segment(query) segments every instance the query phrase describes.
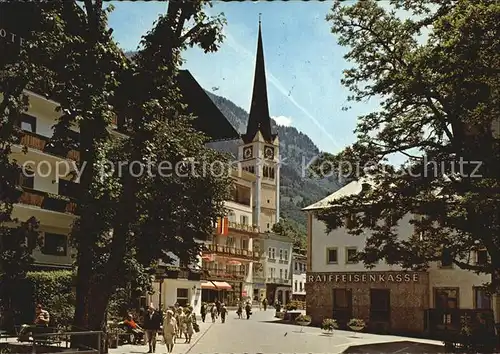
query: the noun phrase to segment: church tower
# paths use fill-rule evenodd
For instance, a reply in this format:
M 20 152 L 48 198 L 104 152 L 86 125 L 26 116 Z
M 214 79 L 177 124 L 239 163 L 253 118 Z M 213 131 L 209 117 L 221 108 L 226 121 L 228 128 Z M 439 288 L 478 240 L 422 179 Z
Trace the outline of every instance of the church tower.
M 259 17 L 258 41 L 252 99 L 246 133 L 242 135 L 243 144 L 239 148 L 239 159 L 242 169 L 256 174 L 256 181 L 254 186 L 253 221 L 254 225 L 259 226 L 262 232 L 271 231 L 273 225 L 279 221 L 279 181 L 280 177 L 279 162 L 279 140 L 277 134 L 272 134 L 271 119 L 269 112 L 263 46 L 262 39 L 261 22 Z

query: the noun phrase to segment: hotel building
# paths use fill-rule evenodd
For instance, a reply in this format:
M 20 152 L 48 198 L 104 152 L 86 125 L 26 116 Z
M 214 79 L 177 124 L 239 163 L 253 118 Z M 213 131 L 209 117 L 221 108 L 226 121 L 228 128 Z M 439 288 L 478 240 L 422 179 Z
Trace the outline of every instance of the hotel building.
M 292 239 L 271 233 L 274 224 L 279 221 L 279 140 L 277 135 L 272 133 L 268 102 L 261 26 L 259 22 L 258 41 L 252 99 L 246 133 L 240 136 L 241 140 L 238 150 L 238 167 L 232 172 L 233 182 L 231 200 L 226 201 L 225 206 L 228 211 L 227 215 L 219 220 L 213 234 L 205 242 L 198 265 L 180 268 L 188 271 L 183 273 L 185 278 L 191 275 L 192 281 L 183 288 L 178 288 L 167 276 L 164 280 L 163 288 L 170 287 L 168 293 L 172 295 L 164 299 L 163 304 L 173 305 L 179 298 L 178 294 L 187 295 L 189 304 L 196 308 L 203 301 L 212 301 L 217 298 L 229 305 L 234 305 L 238 299 L 262 300 L 266 296 L 271 304 L 277 296 L 284 304 L 291 295 L 291 267 Z M 194 280 L 194 271 L 200 273 L 201 281 Z M 159 278 L 155 288 L 160 294 Z
M 352 318 L 360 318 L 366 321 L 370 331 L 401 333 L 424 333 L 438 338 L 446 330 L 456 331 L 460 329 L 462 317 L 468 313 L 474 320 L 479 312 L 492 319 L 493 300 L 481 286 L 490 280 L 490 275 L 480 275 L 455 267 L 444 248 L 441 261 L 433 263 L 427 271 L 419 272 L 405 272 L 400 267 L 389 265 L 381 261 L 373 269 L 367 270 L 362 263 L 356 262 L 354 256 L 358 250 L 363 249 L 370 230 L 359 236 L 350 236 L 345 228 L 339 228 L 327 234 L 325 224 L 315 217 L 315 213 L 323 209 L 334 207 L 330 203 L 342 197 L 360 193 L 366 188 L 371 188 L 370 184 L 354 181 L 320 201 L 305 208 L 308 220 L 308 242 L 306 295 L 307 313 L 311 315 L 314 323 L 319 324 L 325 318 L 335 318 L 342 327 Z M 397 232 L 400 238 L 407 238 L 415 231 L 410 223 L 411 218 L 416 216 L 407 215 L 396 224 Z M 478 263 L 485 262 L 488 256 L 486 251 L 471 251 L 470 257 Z

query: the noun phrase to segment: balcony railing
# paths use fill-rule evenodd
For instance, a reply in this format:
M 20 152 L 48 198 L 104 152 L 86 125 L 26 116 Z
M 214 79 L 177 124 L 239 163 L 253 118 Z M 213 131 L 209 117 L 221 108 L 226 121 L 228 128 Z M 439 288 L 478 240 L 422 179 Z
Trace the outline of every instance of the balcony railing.
M 206 246 L 205 252 L 209 253 L 213 253 L 233 256 L 235 257 L 239 257 L 253 259 L 258 259 L 260 256 L 259 252 L 228 246 L 222 245 L 210 244 Z
M 278 278 L 272 277 L 268 277 L 267 280 L 268 283 L 276 284 L 280 284 L 289 285 L 291 284 L 291 280 L 290 279 Z
M 260 228 L 258 226 L 252 225 L 242 224 L 234 222 L 229 222 L 229 228 L 244 231 L 258 233 L 260 232 Z
M 80 160 L 80 155 L 79 151 L 72 149 L 56 149 L 48 145 L 49 138 L 38 134 L 26 131 L 23 131 L 20 144 L 49 154 L 66 158 L 79 162 Z
M 64 196 L 51 194 L 44 192 L 25 188 L 19 191 L 18 203 L 28 205 L 35 206 L 43 209 L 55 211 L 64 213 L 75 214 L 77 205 L 76 203 L 69 198 Z
M 243 280 L 246 276 L 245 271 L 241 270 L 240 271 L 236 270 L 217 269 L 204 267 L 203 270 L 207 273 L 208 277 L 214 278 L 233 279 Z

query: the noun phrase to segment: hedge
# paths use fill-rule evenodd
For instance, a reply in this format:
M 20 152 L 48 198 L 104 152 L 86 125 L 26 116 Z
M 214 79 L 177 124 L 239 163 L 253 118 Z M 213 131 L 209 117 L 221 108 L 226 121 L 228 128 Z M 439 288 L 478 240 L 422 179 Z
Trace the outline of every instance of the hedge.
M 17 325 L 25 323 L 32 323 L 34 318 L 35 308 L 38 303 L 42 304 L 49 313 L 51 318 L 50 326 L 66 326 L 70 325 L 73 319 L 74 310 L 76 299 L 73 286 L 74 282 L 74 275 L 71 271 L 65 270 L 57 270 L 55 271 L 38 271 L 28 272 L 26 278 L 13 285 L 10 294 L 10 299 L 2 299 L 7 311 L 12 314 L 11 325 Z

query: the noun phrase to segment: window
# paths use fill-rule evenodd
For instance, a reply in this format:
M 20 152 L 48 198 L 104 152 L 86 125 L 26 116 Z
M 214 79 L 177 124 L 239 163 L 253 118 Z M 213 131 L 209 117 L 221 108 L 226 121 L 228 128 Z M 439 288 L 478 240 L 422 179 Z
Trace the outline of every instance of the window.
M 346 250 L 346 263 L 349 264 L 354 264 L 358 263 L 357 259 L 356 258 L 357 252 L 357 248 L 355 247 L 347 247 Z
M 347 289 L 333 289 L 334 301 L 334 308 L 341 309 L 346 309 L 350 307 L 351 299 L 351 291 Z
M 268 222 L 267 224 L 267 229 L 271 228 L 270 227 L 270 224 Z
M 475 308 L 478 309 L 488 310 L 492 309 L 492 300 L 490 294 L 487 293 L 486 289 L 479 287 L 474 287 L 474 298 Z
M 229 235 L 226 239 L 226 246 L 234 247 L 235 243 L 235 238 L 230 236 Z
M 280 279 L 283 279 L 283 269 L 280 269 Z
M 299 269 L 299 263 L 295 262 L 295 266 L 294 266 L 296 271 L 300 270 Z
M 273 259 L 275 259 L 275 248 L 271 247 L 269 247 L 268 250 L 268 258 Z
M 288 279 L 288 270 L 285 269 L 284 272 L 284 278 L 285 280 Z
M 458 300 L 459 288 L 435 288 L 435 307 L 439 309 L 453 309 L 458 308 Z
M 283 258 L 283 251 L 281 248 L 279 251 L 279 259 L 282 260 Z
M 189 305 L 189 299 L 188 295 L 189 293 L 189 289 L 185 288 L 177 288 L 177 302 L 181 307 L 185 307 Z
M 26 169 L 26 171 L 21 172 L 19 176 L 19 185 L 22 187 L 28 188 L 30 189 L 34 189 L 34 172 L 30 170 Z
M 234 212 L 232 211 L 230 211 L 228 215 L 228 221 L 231 223 L 236 222 L 236 216 Z
M 31 133 L 36 133 L 36 117 L 26 114 L 22 114 L 20 120 L 20 128 L 24 131 L 33 132 Z
M 480 265 L 484 265 L 488 263 L 488 254 L 487 250 L 478 250 L 477 253 L 477 264 Z
M 452 264 L 453 258 L 450 249 L 446 248 L 443 248 L 441 255 L 441 267 L 452 267 L 453 262 Z
M 335 264 L 339 261 L 338 260 L 337 248 L 328 248 L 327 251 L 327 263 L 331 264 Z
M 244 215 L 240 215 L 240 223 L 243 225 L 248 225 L 248 220 L 249 220 L 248 216 Z
M 284 250 L 284 260 L 288 261 L 288 250 Z
M 50 233 L 44 233 L 44 242 L 42 250 L 41 250 L 43 254 L 49 255 L 60 256 L 67 256 L 67 237 L 66 235 Z
M 300 290 L 302 293 L 303 289 L 303 284 L 304 283 L 300 282 Z
M 294 285 L 294 291 L 297 292 L 298 286 L 298 282 L 299 281 L 295 280 Z
M 248 239 L 242 239 L 241 241 L 241 245 L 242 249 L 248 249 L 249 247 Z
M 370 289 L 370 320 L 375 321 L 390 321 L 390 289 Z
M 272 267 L 270 269 L 269 267 L 270 273 L 270 277 L 273 278 L 274 278 L 276 273 L 276 269 Z

